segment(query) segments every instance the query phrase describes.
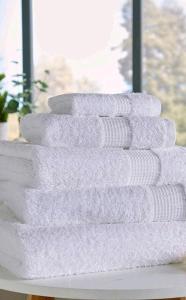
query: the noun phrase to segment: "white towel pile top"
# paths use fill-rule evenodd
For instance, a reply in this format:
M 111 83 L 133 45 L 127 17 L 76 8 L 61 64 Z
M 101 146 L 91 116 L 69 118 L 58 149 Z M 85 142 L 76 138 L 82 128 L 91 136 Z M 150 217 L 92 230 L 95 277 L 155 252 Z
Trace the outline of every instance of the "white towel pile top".
M 20 129 L 25 142 L 0 142 L 0 264 L 19 277 L 28 278 L 36 278 L 106 271 L 178 262 L 182 261 L 186 253 L 186 148 L 175 146 L 175 125 L 173 121 L 160 118 L 161 108 L 160 101 L 151 95 L 139 93 L 130 93 L 126 94 L 70 94 L 60 95 L 49 99 L 50 113 L 42 114 L 29 114 L 21 120 Z

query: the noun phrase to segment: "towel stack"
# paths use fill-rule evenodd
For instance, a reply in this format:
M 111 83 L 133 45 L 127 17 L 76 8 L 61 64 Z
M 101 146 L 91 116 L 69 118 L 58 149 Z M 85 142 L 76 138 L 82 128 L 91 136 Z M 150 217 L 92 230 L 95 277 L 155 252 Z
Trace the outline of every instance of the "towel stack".
M 0 142 L 0 195 L 2 201 L 0 207 L 0 264 L 17 275 L 26 278 L 32 278 L 105 271 L 127 268 L 163 264 L 181 261 L 186 253 L 186 198 L 185 190 L 186 168 L 186 148 L 175 146 L 175 129 L 174 122 L 159 117 L 161 109 L 160 102 L 154 97 L 144 94 L 71 94 L 58 96 L 48 100 L 53 113 L 43 114 L 29 114 L 21 120 L 21 133 L 28 142 Z

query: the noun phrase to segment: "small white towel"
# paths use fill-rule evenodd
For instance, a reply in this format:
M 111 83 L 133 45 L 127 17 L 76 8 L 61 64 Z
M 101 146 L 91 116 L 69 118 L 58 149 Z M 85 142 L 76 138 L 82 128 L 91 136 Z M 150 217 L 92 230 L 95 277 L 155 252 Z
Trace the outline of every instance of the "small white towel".
M 178 262 L 182 261 L 186 253 L 186 222 L 157 222 L 149 223 L 107 224 L 95 225 L 95 224 L 67 226 L 46 226 L 39 227 L 26 225 L 20 223 L 7 211 L 5 207 L 1 207 L 0 212 L 0 264 L 19 277 L 29 278 L 50 277 L 55 276 L 105 271 L 116 270 L 120 270 L 126 268 L 132 268 L 142 266 L 148 266 Z
M 122 117 L 111 118 L 107 117 L 99 118 L 101 117 L 76 117 L 51 114 L 27 114 L 21 121 L 21 132 L 23 137 L 31 143 L 51 146 L 53 147 L 57 146 L 66 147 L 118 147 L 140 149 L 147 149 L 163 147 L 169 147 L 174 146 L 176 137 L 175 125 L 174 122 L 166 119 L 162 119 L 158 117 L 132 117 L 128 118 Z
M 180 185 L 152 186 L 146 186 L 142 187 L 138 186 L 132 187 L 116 187 L 104 189 L 97 188 L 78 190 L 66 190 L 54 189 L 49 191 L 45 191 L 34 189 L 25 188 L 10 182 L 0 182 L 1 198 L 6 204 L 22 222 L 35 225 L 61 225 L 74 224 L 97 223 L 118 223 L 141 222 L 186 220 L 186 196 L 184 187 Z
M 125 150 L 118 148 L 94 148 L 90 149 L 82 148 L 74 148 L 70 149 L 64 148 L 50 148 L 31 144 L 10 142 L 0 142 L 0 180 L 5 181 L 12 181 L 26 186 L 44 189 L 51 189 L 55 187 L 63 189 L 74 189 L 98 187 L 126 186 L 131 185 L 145 185 L 185 183 L 186 173 L 186 148 L 182 147 L 177 147 L 149 150 Z
M 115 94 L 75 94 L 64 94 L 49 98 L 49 105 L 53 112 L 61 114 L 84 115 L 105 116 L 124 116 L 129 115 L 134 116 L 159 116 L 161 112 L 161 105 L 159 100 L 155 97 L 151 95 L 141 93 Z

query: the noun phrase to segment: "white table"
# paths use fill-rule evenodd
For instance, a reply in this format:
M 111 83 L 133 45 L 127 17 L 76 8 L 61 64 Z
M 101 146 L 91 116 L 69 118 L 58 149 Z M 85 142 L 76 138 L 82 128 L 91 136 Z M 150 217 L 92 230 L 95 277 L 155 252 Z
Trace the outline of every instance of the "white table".
M 0 289 L 27 294 L 33 296 L 28 296 L 28 299 L 39 300 L 49 299 L 46 297 L 52 297 L 78 299 L 99 299 L 104 300 L 145 299 L 181 298 L 186 296 L 186 266 L 182 264 L 171 265 L 145 268 L 106 273 L 92 274 L 78 276 L 62 277 L 58 278 L 37 280 L 26 280 L 18 279 L 8 273 L 8 272 L 0 268 Z

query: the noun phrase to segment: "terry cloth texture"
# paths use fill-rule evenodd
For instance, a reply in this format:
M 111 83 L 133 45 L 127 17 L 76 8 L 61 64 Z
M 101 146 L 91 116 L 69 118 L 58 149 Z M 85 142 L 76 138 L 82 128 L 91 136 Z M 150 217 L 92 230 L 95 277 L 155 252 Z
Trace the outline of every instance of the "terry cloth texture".
M 114 148 L 96 149 L 98 148 L 89 149 L 73 148 L 75 149 L 56 148 L 52 148 L 24 143 L 0 142 L 0 180 L 7 181 L 12 181 L 25 186 L 44 189 L 50 189 L 57 187 L 64 189 L 73 189 L 99 187 L 103 188 L 106 187 L 136 185 L 174 184 L 185 183 L 186 173 L 186 148 L 182 147 L 177 147 L 148 150 L 126 150 Z
M 27 114 L 21 121 L 21 131 L 24 138 L 31 143 L 55 147 L 118 147 L 140 149 L 147 149 L 163 147 L 169 147 L 174 146 L 176 137 L 175 126 L 174 122 L 169 120 L 156 117 L 132 117 L 128 118 L 122 117 L 111 118 L 107 117 L 76 117 L 42 113 L 44 114 Z
M 19 223 L 5 208 L 1 207 L 0 212 L 0 234 L 1 238 L 0 249 L 0 264 L 19 277 L 32 278 L 48 277 L 66 275 L 115 270 L 120 270 L 124 268 L 129 268 L 151 266 L 178 262 L 182 261 L 186 253 L 186 222 L 173 222 L 113 224 L 104 224 L 98 225 L 92 224 L 68 226 L 44 226 L 38 227 Z
M 49 105 L 51 109 L 54 113 L 65 114 L 79 115 L 110 116 L 124 116 L 128 115 L 133 116 L 159 116 L 161 112 L 161 104 L 159 100 L 155 97 L 151 95 L 141 93 L 115 94 L 81 94 L 75 93 L 73 94 L 64 94 L 49 98 Z
M 16 184 L 9 182 L 0 182 L 1 198 L 20 220 L 28 224 L 39 225 L 60 225 L 75 224 L 98 223 L 118 223 L 141 222 L 186 220 L 186 196 L 184 187 L 180 185 L 152 186 L 116 187 L 102 189 L 98 188 L 75 190 L 65 190 L 55 189 L 47 191 L 22 187 Z

